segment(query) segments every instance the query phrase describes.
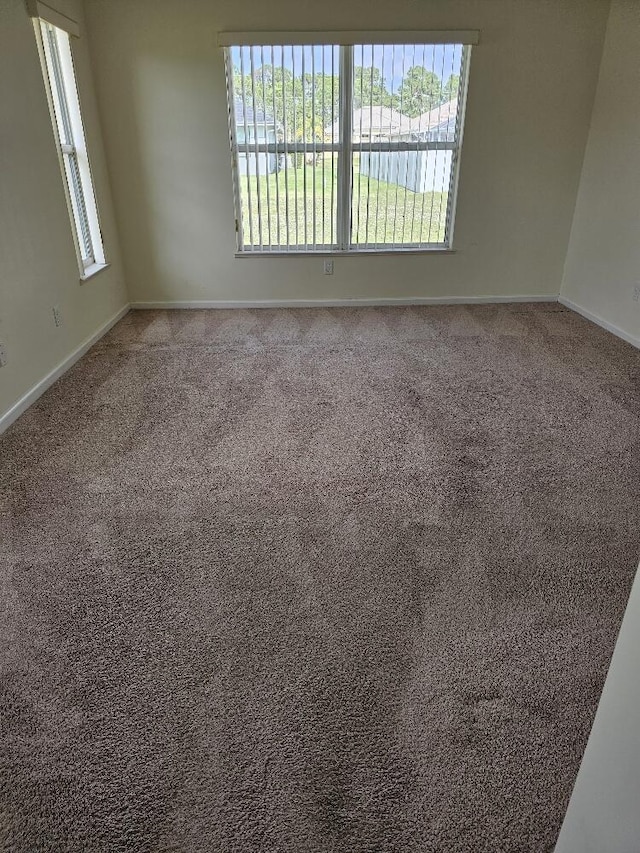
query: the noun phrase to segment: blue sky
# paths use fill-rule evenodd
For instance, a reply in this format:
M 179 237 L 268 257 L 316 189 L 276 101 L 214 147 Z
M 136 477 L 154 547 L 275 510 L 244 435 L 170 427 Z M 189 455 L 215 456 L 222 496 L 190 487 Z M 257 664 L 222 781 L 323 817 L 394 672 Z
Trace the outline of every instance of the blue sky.
M 413 66 L 421 66 L 436 73 L 445 83 L 451 74 L 460 74 L 462 47 L 457 45 L 356 45 L 354 49 L 354 65 L 368 67 L 372 65 L 381 71 L 388 89 L 393 92 L 397 90 L 406 71 Z M 272 47 L 231 47 L 232 64 L 239 68 L 244 64 L 244 74 L 250 73 L 252 52 L 254 68 L 258 68 L 264 63 L 293 70 L 296 75 L 313 71 L 317 73 L 332 73 L 332 61 L 336 75 L 338 71 L 338 48 L 331 46 L 314 46 Z

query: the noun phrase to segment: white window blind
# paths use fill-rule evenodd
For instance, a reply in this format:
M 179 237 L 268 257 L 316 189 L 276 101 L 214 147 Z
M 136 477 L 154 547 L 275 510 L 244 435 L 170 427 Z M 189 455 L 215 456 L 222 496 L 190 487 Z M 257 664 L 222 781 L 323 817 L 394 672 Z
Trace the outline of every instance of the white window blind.
M 450 247 L 471 46 L 451 41 L 452 36 L 427 43 L 397 43 L 393 38 L 382 43 L 318 44 L 316 33 L 312 44 L 231 44 L 225 47 L 239 253 L 405 251 Z
M 60 154 L 80 268 L 83 273 L 96 264 L 103 265 L 105 261 L 94 191 L 78 97 L 68 32 L 40 18 L 34 22 L 39 42 L 52 115 L 52 120 Z

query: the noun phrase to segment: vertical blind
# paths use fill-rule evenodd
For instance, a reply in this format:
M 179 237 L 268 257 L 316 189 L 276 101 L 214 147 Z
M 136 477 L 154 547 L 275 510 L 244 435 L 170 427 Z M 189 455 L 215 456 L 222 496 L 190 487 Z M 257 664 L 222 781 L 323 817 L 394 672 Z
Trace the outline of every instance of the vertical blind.
M 461 43 L 434 43 L 426 44 L 228 44 L 225 48 L 239 252 L 390 251 L 448 247 L 451 241 L 470 47 Z

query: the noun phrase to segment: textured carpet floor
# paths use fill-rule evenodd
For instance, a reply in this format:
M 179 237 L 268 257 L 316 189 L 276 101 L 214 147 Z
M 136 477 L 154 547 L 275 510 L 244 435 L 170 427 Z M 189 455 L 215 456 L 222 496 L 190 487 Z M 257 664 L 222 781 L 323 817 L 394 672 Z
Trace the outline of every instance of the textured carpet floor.
M 640 540 L 640 353 L 556 304 L 475 307 L 134 313 L 127 316 L 1 438 L 2 515 L 0 757 L 0 850 L 5 851 L 184 851 L 188 853 L 540 853 L 553 847 L 584 748 L 638 559 Z

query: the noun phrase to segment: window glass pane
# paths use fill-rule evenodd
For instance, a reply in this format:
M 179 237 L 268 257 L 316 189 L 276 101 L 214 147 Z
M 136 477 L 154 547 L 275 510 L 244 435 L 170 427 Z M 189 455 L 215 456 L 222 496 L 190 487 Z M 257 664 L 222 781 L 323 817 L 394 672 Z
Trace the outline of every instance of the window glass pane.
M 74 215 L 80 243 L 81 255 L 83 262 L 88 263 L 93 262 L 93 248 L 86 205 L 82 189 L 81 178 L 76 154 L 65 154 L 64 158 L 71 196 Z
M 389 246 L 419 247 L 423 245 L 442 244 L 445 240 L 448 193 L 451 176 L 451 151 L 385 152 L 364 153 L 353 156 L 354 166 L 352 240 L 354 244 L 373 248 Z M 434 185 L 434 190 L 419 192 L 406 188 L 415 180 L 427 180 Z
M 46 48 L 49 59 L 50 82 L 60 141 L 62 144 L 73 145 L 73 136 L 66 94 L 64 86 L 58 42 L 58 36 L 65 37 L 66 36 L 47 23 L 42 23 L 42 29 L 43 37 L 46 41 Z
M 337 46 L 258 46 L 229 49 L 233 83 L 232 130 L 238 147 L 236 162 L 242 233 L 242 246 L 247 249 L 301 249 L 311 251 L 333 246 L 336 241 L 338 113 L 339 105 L 339 51 Z
M 360 149 L 353 154 L 352 215 L 351 243 L 355 248 L 418 247 L 446 243 L 450 192 L 452 188 L 459 104 L 458 93 L 462 71 L 463 50 L 461 45 L 355 45 L 353 67 L 352 143 Z

